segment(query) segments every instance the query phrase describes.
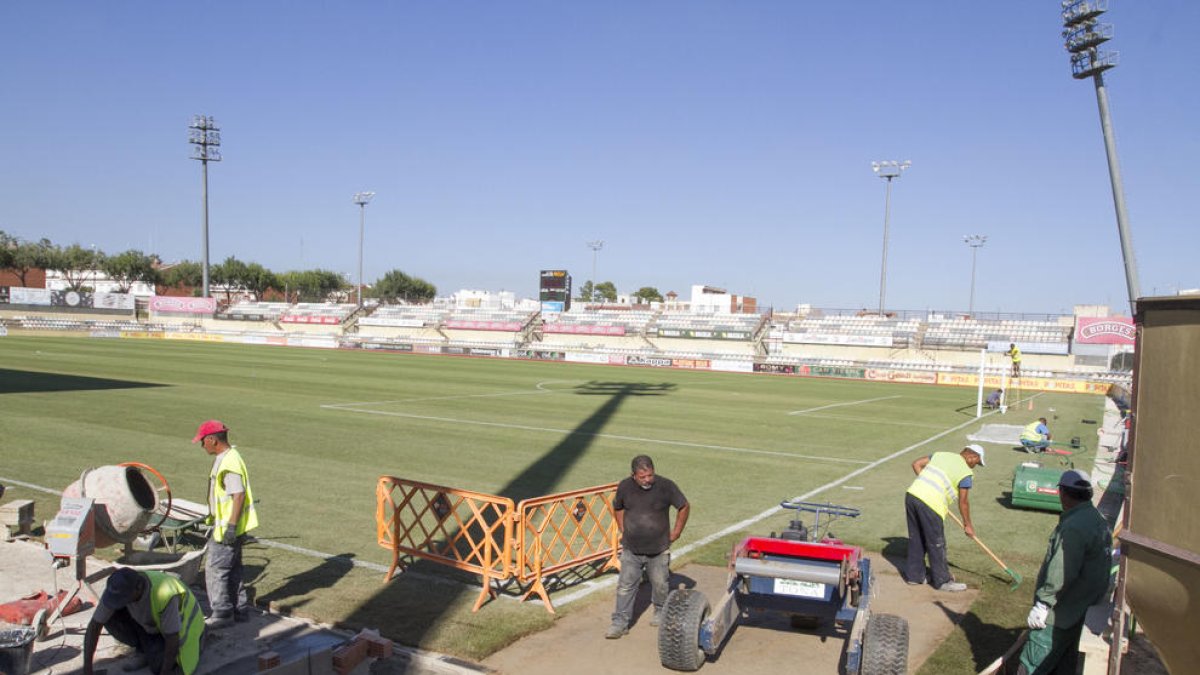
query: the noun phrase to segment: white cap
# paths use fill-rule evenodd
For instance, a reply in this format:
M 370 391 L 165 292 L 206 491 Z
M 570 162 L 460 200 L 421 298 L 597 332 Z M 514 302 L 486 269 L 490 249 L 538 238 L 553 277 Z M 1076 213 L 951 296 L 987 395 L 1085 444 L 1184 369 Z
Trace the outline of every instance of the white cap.
M 979 456 L 980 462 L 979 461 L 980 466 L 986 466 L 985 461 L 985 450 L 980 444 L 971 444 L 964 447 L 964 450 L 969 450 L 975 453 Z
M 1084 490 L 1091 491 L 1092 485 L 1087 475 L 1080 471 L 1075 469 L 1064 471 L 1057 485 L 1064 487 L 1080 490 Z

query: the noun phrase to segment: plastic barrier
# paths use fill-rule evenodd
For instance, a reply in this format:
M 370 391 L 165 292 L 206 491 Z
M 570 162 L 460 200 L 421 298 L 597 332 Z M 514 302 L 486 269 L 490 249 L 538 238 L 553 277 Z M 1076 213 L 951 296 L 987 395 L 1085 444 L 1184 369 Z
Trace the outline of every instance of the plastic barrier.
M 482 576 L 483 587 L 472 610 L 476 612 L 487 598 L 496 596 L 495 583 L 515 577 L 526 589 L 523 600 L 534 594 L 541 598 L 548 612 L 554 612 L 545 584 L 546 577 L 579 565 L 605 560 L 604 570 L 618 568 L 619 534 L 611 506 L 617 483 L 523 500 L 518 508 L 507 498 L 383 475 L 377 482 L 377 544 L 392 552 L 392 562 L 384 581 L 390 581 L 402 566 L 401 555 L 413 556 Z
M 555 613 L 543 580 L 547 577 L 572 567 L 600 560 L 606 560 L 603 570 L 619 568 L 619 535 L 612 509 L 617 483 L 524 500 L 517 507 L 517 537 L 515 575 L 520 583 L 530 585 L 521 599 L 537 594 L 549 612 Z
M 401 554 L 414 556 L 482 576 L 483 588 L 472 610 L 476 612 L 486 599 L 496 595 L 492 582 L 511 578 L 514 507 L 512 499 L 387 476 L 383 476 L 377 481 L 377 544 L 392 551 L 392 562 L 384 581 L 390 581 L 401 564 Z

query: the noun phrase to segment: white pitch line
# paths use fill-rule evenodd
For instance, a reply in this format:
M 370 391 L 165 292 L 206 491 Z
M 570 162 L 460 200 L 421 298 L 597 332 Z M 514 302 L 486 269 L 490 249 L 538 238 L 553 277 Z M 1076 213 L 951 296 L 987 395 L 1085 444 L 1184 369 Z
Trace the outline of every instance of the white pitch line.
M 822 406 L 808 409 L 793 411 L 786 414 L 790 415 L 798 415 L 838 407 L 857 405 L 879 401 L 899 398 L 903 397 L 900 395 L 887 396 L 858 401 L 838 403 Z
M 842 484 L 876 467 L 970 425 L 977 423 L 977 419 L 973 418 L 965 422 L 872 462 L 841 477 L 796 497 L 792 501 L 805 501 L 817 495 Z M 742 530 L 782 511 L 782 507 L 775 506 L 756 515 L 729 526 L 673 551 L 672 556 L 681 556 L 726 536 Z M 552 598 L 556 607 L 585 597 L 593 592 L 616 584 L 617 577 L 612 576 L 593 582 L 569 594 Z
M 539 427 L 507 423 L 483 421 L 406 413 L 401 412 L 354 408 L 339 406 L 322 405 L 321 407 L 351 412 L 468 425 L 472 425 L 568 435 L 577 434 L 591 437 L 661 445 L 686 447 L 751 454 L 759 454 L 789 458 L 849 464 L 868 464 L 866 460 L 855 460 L 823 456 L 817 456 L 726 446 L 646 438 L 604 433 L 582 432 L 568 429 Z
M 933 429 L 941 428 L 939 425 L 881 419 L 823 414 L 813 414 L 808 416 L 810 418 L 869 423 L 894 426 L 904 426 L 920 428 Z

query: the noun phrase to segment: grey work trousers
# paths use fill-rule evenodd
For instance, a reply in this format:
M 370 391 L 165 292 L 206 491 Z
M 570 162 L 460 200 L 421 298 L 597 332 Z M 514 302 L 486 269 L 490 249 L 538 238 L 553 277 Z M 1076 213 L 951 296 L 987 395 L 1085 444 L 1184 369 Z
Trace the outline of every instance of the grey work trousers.
M 926 578 L 925 558 L 928 557 L 932 585 L 937 588 L 953 580 L 948 565 L 946 553 L 946 543 L 943 518 L 918 498 L 906 493 L 905 498 L 905 505 L 908 534 L 908 544 L 905 576 L 908 583 L 923 583 Z
M 644 572 L 651 585 L 652 591 L 652 601 L 655 612 L 660 611 L 666 600 L 669 590 L 668 586 L 670 554 L 669 550 L 656 555 L 640 555 L 623 548 L 620 554 L 620 573 L 618 579 L 615 610 L 612 616 L 612 626 L 628 627 L 631 621 L 635 598 Z
M 206 588 L 213 617 L 220 618 L 232 618 L 235 613 L 245 613 L 248 609 L 249 603 L 247 593 L 244 585 L 242 551 L 245 535 L 237 537 L 232 545 L 226 545 L 212 539 L 208 541 L 206 560 Z

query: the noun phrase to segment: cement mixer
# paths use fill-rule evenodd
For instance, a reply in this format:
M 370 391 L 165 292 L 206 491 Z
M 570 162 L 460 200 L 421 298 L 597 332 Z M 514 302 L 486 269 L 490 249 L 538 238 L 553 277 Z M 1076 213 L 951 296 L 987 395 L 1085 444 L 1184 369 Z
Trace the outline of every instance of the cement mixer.
M 139 534 L 148 529 L 149 521 L 159 505 L 159 493 L 164 491 L 169 511 L 170 490 L 161 474 L 145 464 L 127 463 L 126 464 L 102 466 L 84 471 L 79 480 L 75 481 L 64 490 L 63 498 L 89 498 L 94 500 L 95 528 L 95 545 L 101 548 L 117 544 L 130 544 Z M 156 489 L 142 472 L 142 468 L 149 471 L 159 480 L 160 487 Z

